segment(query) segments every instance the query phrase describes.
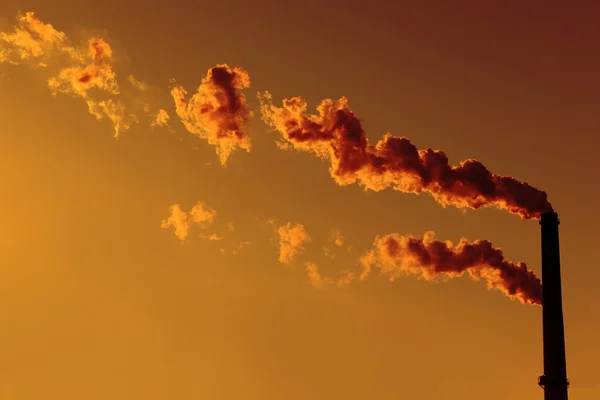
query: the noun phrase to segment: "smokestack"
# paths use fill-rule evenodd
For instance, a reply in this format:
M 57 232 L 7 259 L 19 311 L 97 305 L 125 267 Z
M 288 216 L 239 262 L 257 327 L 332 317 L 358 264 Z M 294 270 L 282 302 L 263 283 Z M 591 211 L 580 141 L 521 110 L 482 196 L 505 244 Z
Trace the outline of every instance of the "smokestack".
M 543 351 L 544 375 L 540 376 L 538 383 L 544 390 L 544 400 L 568 400 L 567 388 L 569 384 L 566 373 L 566 361 L 561 286 L 559 242 L 558 227 L 560 222 L 557 214 L 553 212 L 547 212 L 542 214 L 540 218 L 542 253 L 542 301 L 543 323 Z

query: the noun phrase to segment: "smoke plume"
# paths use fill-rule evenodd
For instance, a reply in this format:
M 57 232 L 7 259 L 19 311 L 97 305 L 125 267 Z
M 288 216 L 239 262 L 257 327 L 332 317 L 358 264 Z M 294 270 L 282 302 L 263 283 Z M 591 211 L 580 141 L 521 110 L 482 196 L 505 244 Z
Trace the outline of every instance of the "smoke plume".
M 408 235 L 390 234 L 377 237 L 374 242 L 373 248 L 362 257 L 361 262 L 363 269 L 360 279 L 364 279 L 371 273 L 373 266 L 378 267 L 381 273 L 392 281 L 402 275 L 414 275 L 430 280 L 439 277 L 453 278 L 462 276 L 466 271 L 473 280 L 485 279 L 488 288 L 501 291 L 512 299 L 517 299 L 523 303 L 541 305 L 542 297 L 542 287 L 540 281 L 524 263 L 513 263 L 505 259 L 502 250 L 493 247 L 491 243 L 485 240 L 477 240 L 471 243 L 463 237 L 456 246 L 448 241 L 434 241 L 434 232 L 427 232 L 423 237 L 416 237 Z
M 347 99 L 343 97 L 336 101 L 328 99 L 322 101 L 317 108 L 318 114 L 307 114 L 307 102 L 301 97 L 285 98 L 281 107 L 273 106 L 271 94 L 267 92 L 258 95 L 261 105 L 262 118 L 272 128 L 278 131 L 288 144 L 299 150 L 311 152 L 322 158 L 330 161 L 330 174 L 339 185 L 346 185 L 358 182 L 366 189 L 377 191 L 390 187 L 401 192 L 418 194 L 427 191 L 436 201 L 444 206 L 451 205 L 460 208 L 476 209 L 493 206 L 528 219 L 537 218 L 541 213 L 552 210 L 546 193 L 511 177 L 500 176 L 492 173 L 478 161 L 471 159 L 462 162 L 457 166 L 451 166 L 444 151 L 431 149 L 419 150 L 406 138 L 394 136 L 388 133 L 374 145 L 369 144 L 361 122 L 349 108 Z
M 237 147 L 250 152 L 251 146 L 251 141 L 246 131 L 248 120 L 252 117 L 252 113 L 249 109 L 244 95 L 239 91 L 250 86 L 250 79 L 248 73 L 240 67 L 230 67 L 224 63 L 210 69 L 202 81 L 196 92 L 190 99 L 186 100 L 187 91 L 181 86 L 172 87 L 171 94 L 175 103 L 177 114 L 188 131 L 206 140 L 215 147 L 222 166 L 226 165 L 229 156 Z

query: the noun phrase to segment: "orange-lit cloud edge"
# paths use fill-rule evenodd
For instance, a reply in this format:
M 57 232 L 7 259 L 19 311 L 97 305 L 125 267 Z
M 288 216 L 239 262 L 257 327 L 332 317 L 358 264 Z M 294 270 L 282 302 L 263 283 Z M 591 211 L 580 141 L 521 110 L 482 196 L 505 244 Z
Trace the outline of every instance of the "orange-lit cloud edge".
M 318 105 L 316 114 L 307 114 L 307 102 L 301 97 L 284 98 L 281 106 L 274 105 L 272 95 L 267 91 L 258 93 L 261 119 L 282 137 L 276 143 L 279 148 L 311 152 L 328 161 L 332 178 L 339 185 L 358 183 L 366 190 L 379 191 L 389 187 L 404 193 L 428 193 L 444 207 L 450 205 L 464 209 L 495 207 L 527 219 L 537 218 L 544 212 L 553 210 L 545 192 L 512 178 L 491 173 L 480 161 L 470 159 L 451 167 L 444 151 L 431 149 L 419 150 L 406 138 L 387 134 L 374 145 L 370 144 L 359 119 L 351 110 L 345 97 L 335 100 L 325 99 Z M 149 127 L 168 127 L 170 117 L 164 108 L 154 110 L 143 95 L 149 86 L 129 74 L 124 84 L 117 80 L 112 49 L 102 37 L 90 37 L 86 46 L 79 47 L 72 44 L 64 33 L 41 21 L 31 11 L 18 18 L 18 24 L 12 32 L 0 32 L 0 63 L 22 64 L 56 71 L 48 81 L 48 86 L 54 95 L 67 94 L 84 100 L 90 113 L 98 119 L 108 118 L 112 123 L 115 137 L 139 122 L 139 114 L 145 114 Z M 462 239 L 457 245 L 435 240 L 431 231 L 421 237 L 393 234 L 376 237 L 372 248 L 361 257 L 362 273 L 357 276 L 349 273 L 336 280 L 322 277 L 312 261 L 304 264 L 310 281 L 316 288 L 332 284 L 343 286 L 354 280 L 366 279 L 373 267 L 392 280 L 403 274 L 417 275 L 427 280 L 438 276 L 455 277 L 466 273 L 475 280 L 484 279 L 488 286 L 524 303 L 541 304 L 541 282 L 523 263 L 515 264 L 505 260 L 501 250 L 482 240 L 472 242 Z M 187 91 L 173 81 L 171 91 L 176 113 L 186 130 L 213 145 L 223 167 L 235 149 L 251 150 L 251 141 L 246 127 L 253 114 L 242 91 L 250 87 L 250 75 L 241 67 L 219 64 L 209 70 L 192 96 L 187 99 Z M 171 216 L 160 224 L 164 228 L 172 227 L 180 240 L 185 241 L 192 225 L 198 225 L 205 229 L 214 222 L 216 211 L 199 202 L 188 212 L 183 212 L 178 204 L 171 207 Z M 280 263 L 290 263 L 311 240 L 303 225 L 288 223 L 277 228 Z M 224 237 L 215 233 L 202 232 L 199 237 L 217 242 Z

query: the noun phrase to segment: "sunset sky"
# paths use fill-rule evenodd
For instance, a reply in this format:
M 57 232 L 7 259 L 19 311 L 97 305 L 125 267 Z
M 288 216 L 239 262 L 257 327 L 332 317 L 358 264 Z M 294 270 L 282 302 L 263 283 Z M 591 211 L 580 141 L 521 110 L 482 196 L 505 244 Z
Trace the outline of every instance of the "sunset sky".
M 10 400 L 133 399 L 298 400 L 363 399 L 524 400 L 544 397 L 536 378 L 542 374 L 541 309 L 539 304 L 540 238 L 539 213 L 552 208 L 559 214 L 567 363 L 571 398 L 582 400 L 600 399 L 600 290 L 598 153 L 600 121 L 600 1 L 578 1 L 558 7 L 545 2 L 457 0 L 337 2 L 331 0 L 230 2 L 67 0 L 61 2 L 4 0 L 0 5 L 0 206 L 4 212 L 0 226 L 0 398 Z

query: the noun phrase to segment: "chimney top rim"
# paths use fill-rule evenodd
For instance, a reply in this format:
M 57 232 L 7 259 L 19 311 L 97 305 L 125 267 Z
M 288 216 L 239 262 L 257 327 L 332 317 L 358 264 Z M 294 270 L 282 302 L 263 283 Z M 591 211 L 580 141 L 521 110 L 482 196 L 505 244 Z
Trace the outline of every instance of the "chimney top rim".
M 558 219 L 558 214 L 554 212 L 545 212 L 540 215 L 539 221 L 540 225 L 554 224 L 558 225 L 560 222 L 559 217 Z

